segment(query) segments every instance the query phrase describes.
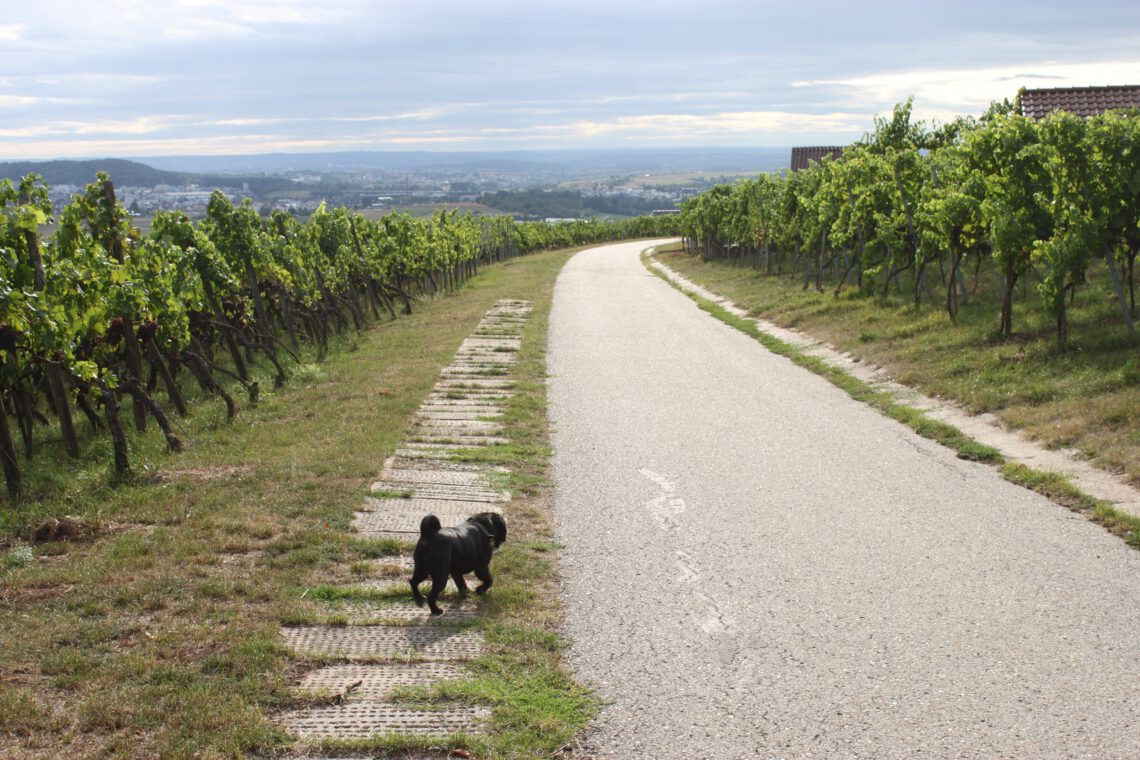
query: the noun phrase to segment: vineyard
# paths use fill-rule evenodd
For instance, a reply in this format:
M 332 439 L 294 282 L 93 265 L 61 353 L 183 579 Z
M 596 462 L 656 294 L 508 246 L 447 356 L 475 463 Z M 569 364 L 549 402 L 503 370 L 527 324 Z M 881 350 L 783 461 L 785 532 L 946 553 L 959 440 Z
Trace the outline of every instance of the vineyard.
M 931 299 L 942 300 L 951 319 L 979 287 L 980 277 L 992 278 L 1000 295 L 1000 315 L 994 320 L 1000 337 L 1013 335 L 1013 304 L 1021 283 L 1032 282 L 1063 346 L 1069 337 L 1069 307 L 1077 289 L 1085 285 L 1090 268 L 1103 262 L 1123 329 L 1133 337 L 1137 318 L 1135 264 L 1140 248 L 1140 113 L 1111 112 L 1086 120 L 1060 112 L 1038 122 L 1020 115 L 1010 103 L 994 104 L 982 118 L 961 118 L 937 128 L 912 120 L 911 101 L 896 106 L 891 118 L 877 118 L 874 130 L 861 141 L 803 171 L 781 175 L 763 175 L 735 186 L 719 186 L 685 203 L 681 223 L 688 250 L 776 275 L 802 279 L 802 287 L 839 293 L 850 286 L 869 296 L 908 294 L 916 307 Z
M 285 384 L 289 368 L 306 350 L 322 360 L 334 336 L 363 330 L 369 323 L 410 313 L 417 298 L 454 290 L 488 264 L 537 250 L 668 233 L 675 220 L 642 218 L 620 222 L 518 223 L 509 218 L 477 218 L 439 211 L 427 221 L 396 213 L 373 222 L 343 209 L 321 208 L 303 223 L 283 211 L 261 218 L 248 200 L 236 205 L 220 191 L 213 194 L 204 219 L 194 224 L 183 212 L 159 212 L 145 236 L 134 227 L 107 174 L 101 174 L 55 216 L 43 180 L 32 173 L 15 186 L 6 179 L 0 188 L 0 451 L 9 499 L 24 493 L 23 464 L 44 447 L 78 459 L 86 436 L 107 436 L 117 476 L 131 472 L 128 427 L 140 433 L 153 421 L 172 452 L 183 446 L 170 415 L 189 415 L 188 395 L 196 393 L 224 404 L 229 419 L 239 410 L 235 394 L 256 405 L 262 381 Z

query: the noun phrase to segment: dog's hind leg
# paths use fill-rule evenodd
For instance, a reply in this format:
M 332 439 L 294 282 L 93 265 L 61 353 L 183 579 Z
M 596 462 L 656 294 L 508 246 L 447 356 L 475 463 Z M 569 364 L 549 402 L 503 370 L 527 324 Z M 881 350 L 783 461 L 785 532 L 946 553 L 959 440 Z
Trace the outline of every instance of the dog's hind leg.
M 432 615 L 438 615 L 444 614 L 437 604 L 437 599 L 445 587 L 448 579 L 448 572 L 446 568 L 438 570 L 432 574 L 432 586 L 427 598 L 428 604 Z
M 462 573 L 454 572 L 451 576 L 452 580 L 454 581 L 459 593 L 460 597 L 466 597 L 469 591 Z
M 424 599 L 420 591 L 419 587 L 428 576 L 428 574 L 417 567 L 413 573 L 410 582 L 413 598 L 417 606 L 423 607 L 424 603 Z
M 488 567 L 476 568 L 474 572 L 477 578 L 481 581 L 480 585 L 476 587 L 475 592 L 480 595 L 484 593 L 491 587 L 493 580 Z

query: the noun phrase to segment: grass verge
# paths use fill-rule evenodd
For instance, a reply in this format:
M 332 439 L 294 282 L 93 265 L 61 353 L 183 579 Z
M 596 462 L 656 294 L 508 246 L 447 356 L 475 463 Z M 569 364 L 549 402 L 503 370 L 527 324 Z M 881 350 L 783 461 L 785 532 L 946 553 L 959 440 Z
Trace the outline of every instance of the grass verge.
M 977 441 L 951 425 L 931 418 L 921 411 L 897 402 L 890 393 L 876 389 L 856 377 L 761 330 L 753 320 L 739 316 L 683 287 L 652 266 L 648 255 L 643 253 L 642 260 L 648 270 L 695 302 L 700 309 L 728 325 L 754 338 L 769 350 L 823 377 L 846 392 L 854 399 L 865 403 L 891 418 L 906 425 L 920 435 L 953 449 L 959 458 L 1001 466 L 1002 476 L 1011 482 L 1031 489 L 1103 526 L 1135 548 L 1140 549 L 1140 519 L 1116 509 L 1109 503 L 1083 493 L 1063 476 L 1034 470 L 1018 463 L 1007 462 L 998 450 Z
M 512 468 L 517 501 L 511 506 L 512 539 L 496 559 L 496 585 L 486 602 L 486 656 L 475 663 L 477 687 L 493 710 L 492 735 L 481 741 L 482 756 L 519 757 L 553 752 L 592 715 L 594 701 L 562 670 L 555 558 L 548 512 L 543 378 L 546 317 L 555 276 L 569 254 L 562 252 L 523 257 L 489 268 L 455 294 L 422 302 L 415 313 L 348 339 L 323 364 L 308 366 L 283 389 L 264 393 L 261 403 L 227 426 L 218 404 L 199 403 L 181 431 L 192 445 L 177 457 L 141 442 L 133 450 L 137 476 L 131 483 L 112 488 L 103 465 L 56 477 L 25 513 L 4 516 L 9 535 L 47 515 L 73 514 L 94 532 L 33 544 L 9 539 L 0 553 L 0 757 L 236 757 L 280 750 L 291 742 L 266 716 L 294 704 L 295 663 L 278 641 L 278 627 L 327 613 L 329 588 L 356 578 L 369 559 L 408 549 L 403 542 L 362 540 L 350 532 L 352 516 L 384 460 L 404 438 L 412 415 L 462 341 L 499 297 L 526 298 L 536 303 L 524 340 L 516 399 L 508 412 L 514 445 L 499 453 Z M 393 749 L 409 742 L 387 741 Z

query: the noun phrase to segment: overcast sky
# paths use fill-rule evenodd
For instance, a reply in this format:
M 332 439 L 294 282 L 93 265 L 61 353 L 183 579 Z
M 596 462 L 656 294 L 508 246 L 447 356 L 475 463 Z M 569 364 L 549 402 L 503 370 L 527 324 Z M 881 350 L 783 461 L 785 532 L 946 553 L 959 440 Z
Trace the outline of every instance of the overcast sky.
M 873 117 L 913 94 L 920 117 L 942 120 L 980 112 L 993 100 L 1014 96 L 1018 88 L 1140 83 L 1140 3 L 1091 0 L 1080 2 L 977 0 L 932 3 L 867 0 L 832 4 L 805 0 L 464 0 L 177 0 L 9 1 L 0 17 L 0 159 L 367 150 L 501 150 L 582 147 L 778 146 L 851 142 L 871 128 Z

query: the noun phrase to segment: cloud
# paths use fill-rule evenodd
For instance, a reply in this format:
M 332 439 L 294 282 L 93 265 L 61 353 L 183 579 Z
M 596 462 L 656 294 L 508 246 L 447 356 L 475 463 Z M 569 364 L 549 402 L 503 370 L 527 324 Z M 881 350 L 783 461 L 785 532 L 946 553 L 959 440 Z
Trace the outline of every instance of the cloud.
M 918 118 L 943 120 L 982 112 L 991 100 L 1013 97 L 1018 87 L 1140 82 L 1134 31 L 1140 23 L 1140 5 L 1100 0 L 1078 5 L 1020 0 L 916 6 L 896 0 L 832 7 L 813 0 L 790 5 L 751 0 L 713 0 L 697 9 L 690 0 L 662 0 L 640 5 L 601 0 L 431 0 L 427 6 L 384 0 L 102 0 L 97 4 L 66 0 L 11 3 L 0 23 L 0 151 L 10 155 L 128 152 L 132 155 L 198 152 L 433 147 L 557 147 L 644 144 L 782 145 L 850 140 L 873 128 L 872 117 L 913 94 Z
M 639 140 L 649 144 L 657 142 L 697 144 L 703 142 L 746 141 L 752 144 L 784 139 L 791 134 L 841 134 L 850 139 L 859 137 L 872 126 L 872 114 L 840 112 L 813 114 L 778 111 L 747 111 L 706 114 L 685 114 L 667 113 L 633 116 L 619 116 L 606 120 L 594 119 L 516 128 L 486 128 L 479 131 L 483 137 L 500 141 L 544 142 L 553 145 L 563 141 L 597 141 L 603 139 Z
M 0 94 L 0 108 L 17 108 L 48 104 L 57 104 L 79 102 L 74 100 L 70 99 L 28 95 L 14 95 Z
M 62 136 L 66 137 L 94 135 L 103 135 L 111 139 L 118 135 L 140 135 L 168 131 L 173 127 L 185 122 L 185 117 L 153 115 L 149 115 L 127 120 L 56 121 L 36 124 L 31 126 L 0 128 L 0 139 L 23 138 L 33 138 L 43 136 Z
M 984 111 L 990 102 L 1013 97 L 1020 85 L 1038 86 L 1038 81 L 1046 81 L 1050 87 L 1125 84 L 1140 82 L 1140 59 L 1078 63 L 1045 62 L 1012 64 L 1007 66 L 952 69 L 924 69 L 897 71 L 853 78 L 813 80 L 791 82 L 795 88 L 832 88 L 840 90 L 843 97 L 858 105 L 880 107 L 885 104 L 900 102 L 913 95 L 916 102 L 916 113 L 922 109 L 977 113 Z

